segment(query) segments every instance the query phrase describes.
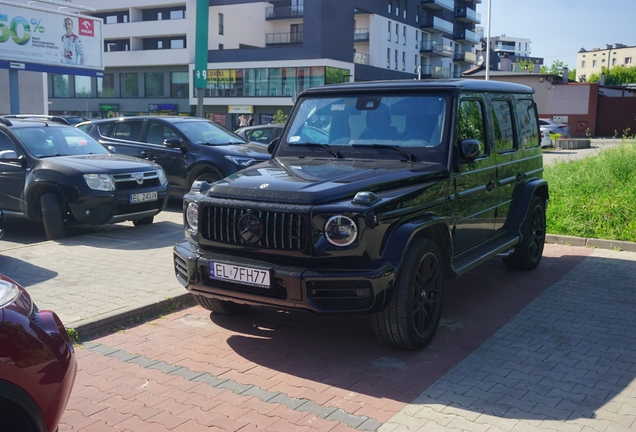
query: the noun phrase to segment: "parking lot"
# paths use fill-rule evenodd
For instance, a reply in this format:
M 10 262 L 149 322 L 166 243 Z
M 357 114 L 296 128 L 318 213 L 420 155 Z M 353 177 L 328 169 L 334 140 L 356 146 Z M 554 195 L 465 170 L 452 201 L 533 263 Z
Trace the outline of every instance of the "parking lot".
M 527 272 L 510 271 L 496 258 L 447 286 L 441 326 L 431 345 L 419 352 L 393 350 L 377 343 L 366 318 L 321 318 L 303 314 L 254 309 L 239 317 L 215 316 L 197 306 L 189 306 L 187 293 L 173 275 L 171 247 L 182 235 L 180 203 L 171 203 L 152 225 L 135 228 L 131 223 L 75 229 L 67 240 L 46 241 L 41 226 L 9 219 L 5 222 L 6 236 L 0 244 L 0 272 L 22 282 L 41 309 L 55 309 L 67 326 L 77 330 L 82 338 L 77 348 L 79 372 L 60 430 L 186 430 L 384 430 L 467 430 L 476 431 L 527 430 L 599 431 L 630 430 L 636 426 L 636 388 L 635 383 L 636 325 L 636 253 L 549 244 L 538 270 Z M 116 325 L 118 329 L 90 337 L 82 337 Z M 155 314 L 151 320 L 143 319 L 144 312 Z

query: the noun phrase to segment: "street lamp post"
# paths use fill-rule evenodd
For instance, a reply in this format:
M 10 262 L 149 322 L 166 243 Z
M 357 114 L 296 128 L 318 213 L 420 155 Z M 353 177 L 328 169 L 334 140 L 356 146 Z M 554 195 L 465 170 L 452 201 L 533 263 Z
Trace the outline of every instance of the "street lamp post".
M 488 19 L 487 31 L 486 42 L 486 61 L 485 80 L 489 80 L 490 62 L 490 42 L 491 20 L 491 0 L 488 0 L 488 5 L 487 9 Z

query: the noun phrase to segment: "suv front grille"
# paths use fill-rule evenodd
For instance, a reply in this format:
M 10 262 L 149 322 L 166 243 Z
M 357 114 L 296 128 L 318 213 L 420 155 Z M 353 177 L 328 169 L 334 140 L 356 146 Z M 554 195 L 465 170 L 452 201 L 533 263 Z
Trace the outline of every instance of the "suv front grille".
M 201 234 L 205 239 L 228 244 L 255 246 L 265 249 L 299 251 L 304 250 L 307 243 L 308 228 L 307 219 L 304 215 L 284 212 L 264 211 L 251 211 L 229 207 L 209 206 L 204 208 L 202 218 Z M 242 238 L 239 226 L 239 220 L 248 213 L 253 215 L 259 221 L 258 226 L 261 232 L 260 238 L 253 243 L 249 243 Z
M 128 190 L 145 188 L 158 186 L 160 185 L 158 171 L 149 171 L 147 172 L 116 174 L 112 175 L 116 183 L 116 190 Z
M 359 280 L 344 280 L 340 281 L 311 281 L 307 282 L 308 296 L 310 302 L 324 310 L 361 310 L 369 308 L 373 304 L 372 286 L 369 281 Z

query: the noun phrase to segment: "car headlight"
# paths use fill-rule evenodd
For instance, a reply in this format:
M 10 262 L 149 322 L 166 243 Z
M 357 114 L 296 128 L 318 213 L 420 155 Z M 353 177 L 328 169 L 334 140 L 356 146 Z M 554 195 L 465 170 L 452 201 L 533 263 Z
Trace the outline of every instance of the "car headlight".
M 109 175 L 103 174 L 86 174 L 83 176 L 87 184 L 91 189 L 103 191 L 115 191 L 115 182 L 113 178 Z
M 198 221 L 199 207 L 198 203 L 194 202 L 190 202 L 186 207 L 185 216 L 187 225 L 187 229 L 194 234 L 196 234 L 198 227 Z
M 354 221 L 348 217 L 341 215 L 331 217 L 325 224 L 324 229 L 324 234 L 328 242 L 336 246 L 343 247 L 348 246 L 356 240 L 358 231 L 357 227 Z
M 14 284 L 4 280 L 0 280 L 0 308 L 2 308 L 15 301 L 15 300 L 20 294 L 18 287 Z
M 225 158 L 229 160 L 233 163 L 242 167 L 246 167 L 254 164 L 260 162 L 254 158 L 238 156 L 226 155 Z
M 158 168 L 157 170 L 158 174 L 158 178 L 160 182 L 161 185 L 166 184 L 168 180 L 164 170 L 162 168 Z

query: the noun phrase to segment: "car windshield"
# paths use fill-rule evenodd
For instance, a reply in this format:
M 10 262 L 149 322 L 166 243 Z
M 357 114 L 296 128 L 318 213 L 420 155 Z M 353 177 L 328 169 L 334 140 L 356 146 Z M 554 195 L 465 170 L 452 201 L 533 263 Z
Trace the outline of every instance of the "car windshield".
M 333 98 L 303 98 L 288 130 L 286 142 L 290 146 L 299 146 L 315 144 L 349 147 L 408 147 L 412 150 L 437 150 L 440 146 L 447 116 L 447 102 L 445 97 L 440 95 L 422 95 L 410 96 L 398 95 L 374 96 L 356 96 Z
M 38 126 L 15 128 L 13 131 L 20 139 L 30 153 L 38 158 L 57 156 L 81 155 L 96 154 L 109 154 L 108 150 L 93 138 L 77 128 L 69 127 L 55 127 L 42 125 Z
M 192 142 L 198 144 L 218 145 L 239 144 L 245 144 L 246 141 L 228 130 L 212 122 L 203 120 L 201 121 L 191 121 L 177 122 L 172 124 L 178 129 Z

